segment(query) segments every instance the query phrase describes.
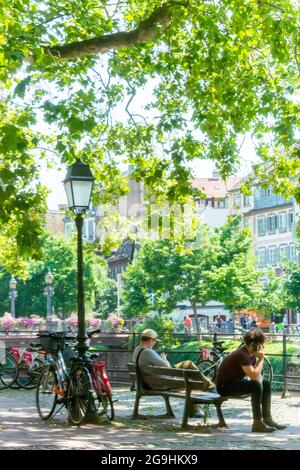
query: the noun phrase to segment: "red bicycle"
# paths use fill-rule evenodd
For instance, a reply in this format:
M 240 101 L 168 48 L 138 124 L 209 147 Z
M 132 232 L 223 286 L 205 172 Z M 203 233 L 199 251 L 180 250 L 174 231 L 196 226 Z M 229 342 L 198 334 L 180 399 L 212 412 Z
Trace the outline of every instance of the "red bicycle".
M 97 414 L 101 416 L 105 415 L 110 421 L 113 421 L 115 415 L 114 410 L 114 406 L 112 396 L 112 390 L 109 379 L 106 369 L 106 364 L 104 361 L 100 360 L 98 355 L 92 354 L 90 357 L 91 361 L 90 366 L 90 372 L 92 380 L 94 400 Z
M 102 360 L 100 358 L 98 354 L 93 353 L 89 354 L 90 362 L 89 369 L 91 376 L 93 388 L 93 395 L 97 413 L 100 417 L 104 415 L 111 421 L 113 421 L 115 416 L 114 407 L 114 402 L 112 396 L 112 390 L 106 368 L 106 363 Z M 98 329 L 87 333 L 89 341 L 93 335 L 101 331 Z

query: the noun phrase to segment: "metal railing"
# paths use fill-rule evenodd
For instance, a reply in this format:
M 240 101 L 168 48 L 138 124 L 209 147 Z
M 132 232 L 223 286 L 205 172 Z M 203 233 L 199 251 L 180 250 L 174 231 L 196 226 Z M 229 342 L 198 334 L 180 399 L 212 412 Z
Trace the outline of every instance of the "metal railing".
M 282 334 L 266 333 L 267 340 L 278 347 L 273 348 L 278 351 L 266 354 L 273 367 L 273 388 L 282 392 L 282 398 L 287 397 L 290 391 L 300 392 L 300 334 Z M 111 375 L 112 382 L 117 383 L 129 383 L 129 376 L 127 368 L 127 364 L 131 359 L 132 353 L 134 349 L 139 343 L 140 337 L 140 333 L 130 332 L 122 333 L 106 333 L 97 335 L 94 339 L 90 349 L 100 352 L 99 353 L 108 364 L 108 371 Z M 240 331 L 234 333 L 229 333 L 217 331 L 202 333 L 199 340 L 199 335 L 193 333 L 189 335 L 168 330 L 158 331 L 159 336 L 162 340 L 159 350 L 165 352 L 168 356 L 169 361 L 173 364 L 185 359 L 191 359 L 195 361 L 201 358 L 201 351 L 204 346 L 209 349 L 208 343 L 212 341 L 214 336 L 223 340 L 240 340 L 244 332 Z M 9 334 L 0 330 L 0 339 L 11 342 L 19 340 L 20 344 L 26 344 L 26 333 L 28 336 L 28 342 L 32 341 L 32 336 L 36 335 L 37 331 L 14 331 Z M 197 344 L 196 348 L 194 345 L 188 346 L 192 342 Z

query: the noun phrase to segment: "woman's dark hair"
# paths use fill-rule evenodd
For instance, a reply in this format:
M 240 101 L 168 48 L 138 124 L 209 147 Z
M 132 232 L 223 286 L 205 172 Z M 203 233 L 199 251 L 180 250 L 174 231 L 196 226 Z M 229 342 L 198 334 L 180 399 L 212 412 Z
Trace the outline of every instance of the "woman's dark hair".
M 252 345 L 255 352 L 257 350 L 259 346 L 264 344 L 265 340 L 265 336 L 264 335 L 260 329 L 253 329 L 251 330 L 245 334 L 244 339 L 244 341 L 247 346 Z

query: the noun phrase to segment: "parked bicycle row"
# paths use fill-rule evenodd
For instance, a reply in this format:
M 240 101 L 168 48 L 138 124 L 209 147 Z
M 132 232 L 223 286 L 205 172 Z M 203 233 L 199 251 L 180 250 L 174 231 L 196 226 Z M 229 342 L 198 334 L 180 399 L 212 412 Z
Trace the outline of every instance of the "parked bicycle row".
M 79 357 L 74 347 L 76 338 L 62 333 L 46 332 L 38 334 L 41 343 L 37 344 L 32 343 L 26 351 L 21 352 L 19 348 L 10 348 L 6 352 L 5 358 L 0 364 L 0 389 L 11 387 L 16 388 L 20 387 L 28 389 L 36 388 L 36 402 L 37 410 L 41 418 L 45 420 L 49 419 L 57 413 L 64 405 L 67 409 L 70 422 L 77 425 L 81 424 L 91 410 L 99 416 L 105 415 L 109 420 L 114 420 L 114 410 L 111 387 L 106 371 L 106 364 L 100 360 L 98 354 L 88 354 L 84 360 Z M 89 338 L 100 330 L 96 330 L 87 334 Z

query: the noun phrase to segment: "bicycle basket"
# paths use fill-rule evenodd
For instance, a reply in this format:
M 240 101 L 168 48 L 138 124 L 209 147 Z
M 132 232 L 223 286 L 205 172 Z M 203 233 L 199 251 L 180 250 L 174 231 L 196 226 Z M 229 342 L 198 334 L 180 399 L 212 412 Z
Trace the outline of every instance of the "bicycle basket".
M 53 337 L 49 336 L 46 334 L 41 334 L 39 335 L 40 339 L 40 342 L 42 349 L 49 353 L 56 353 L 58 349 L 58 347 L 61 343 L 62 342 L 62 338 Z

